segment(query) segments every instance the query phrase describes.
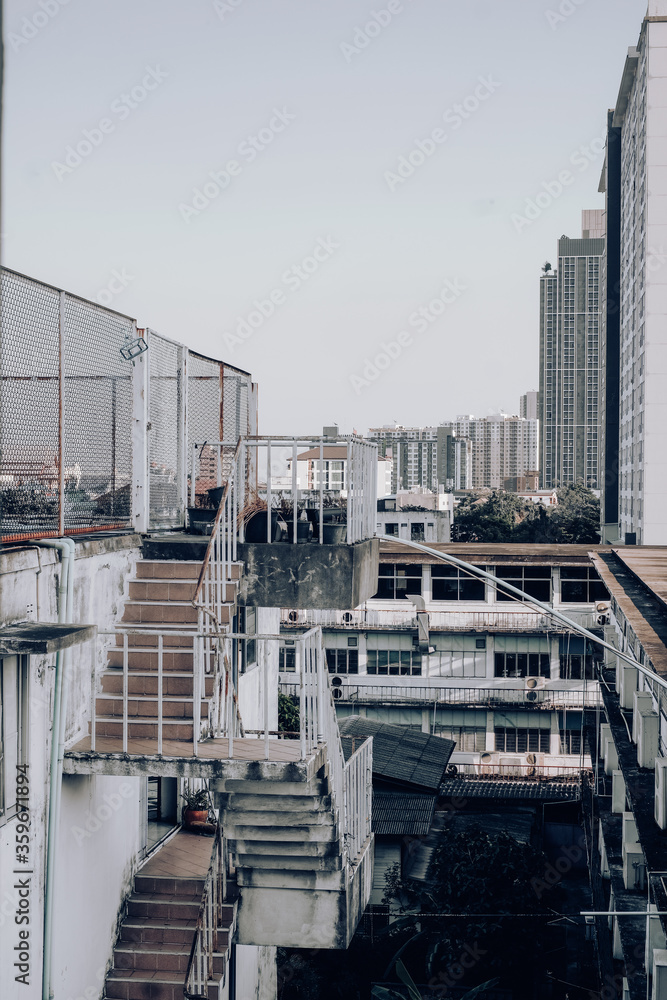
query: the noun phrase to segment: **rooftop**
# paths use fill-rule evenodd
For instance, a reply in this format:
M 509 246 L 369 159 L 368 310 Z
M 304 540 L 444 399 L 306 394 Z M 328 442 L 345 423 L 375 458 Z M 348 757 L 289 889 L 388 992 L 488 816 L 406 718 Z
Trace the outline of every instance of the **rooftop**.
M 410 786 L 415 789 L 437 792 L 455 745 L 454 741 L 422 733 L 409 726 L 399 726 L 380 723 L 358 716 L 350 716 L 340 721 L 340 729 L 342 737 L 373 737 L 373 776 L 392 784 Z M 344 740 L 344 751 L 348 754 L 345 744 L 351 741 Z

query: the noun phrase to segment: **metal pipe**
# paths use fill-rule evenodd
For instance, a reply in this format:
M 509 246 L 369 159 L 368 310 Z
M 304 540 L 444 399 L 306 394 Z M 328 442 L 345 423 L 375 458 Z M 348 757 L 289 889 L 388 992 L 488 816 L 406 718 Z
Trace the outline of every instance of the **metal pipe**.
M 53 995 L 51 980 L 53 929 L 55 863 L 60 810 L 67 700 L 66 668 L 69 664 L 69 650 L 56 652 L 54 691 L 54 707 L 52 727 L 49 790 L 49 805 L 45 883 L 43 972 L 42 981 L 42 999 L 49 1000 Z M 75 545 L 71 538 L 42 540 L 34 544 L 54 549 L 60 551 L 62 568 L 58 589 L 58 623 L 72 622 L 73 612 L 73 584 Z

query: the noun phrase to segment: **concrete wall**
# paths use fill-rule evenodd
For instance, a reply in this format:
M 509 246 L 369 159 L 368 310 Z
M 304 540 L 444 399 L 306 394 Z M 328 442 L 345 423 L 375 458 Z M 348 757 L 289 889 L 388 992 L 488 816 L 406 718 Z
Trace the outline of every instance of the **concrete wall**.
M 139 779 L 103 777 L 64 777 L 55 894 L 54 984 L 58 998 L 94 1000 L 101 995 L 104 973 L 114 940 L 119 907 L 134 870 L 140 845 Z M 13 922 L 20 891 L 14 887 L 17 820 L 11 820 L 0 828 L 0 996 L 41 997 L 43 917 L 48 790 L 55 655 L 46 657 L 32 656 L 29 663 L 29 740 L 31 881 L 30 886 L 30 974 L 28 987 L 14 982 L 12 953 L 21 927 Z M 74 574 L 75 623 L 96 624 L 100 630 L 110 629 L 121 612 L 123 600 L 139 553 L 139 537 L 130 535 L 77 541 Z M 32 547 L 5 549 L 0 554 L 0 624 L 8 624 L 24 620 L 57 621 L 57 588 L 61 570 L 57 551 Z M 94 662 L 97 675 L 105 667 L 107 638 L 72 649 L 67 675 L 69 692 L 66 739 L 69 744 L 87 732 L 91 699 L 91 669 Z
M 245 604 L 260 607 L 289 608 L 345 609 L 355 607 L 376 593 L 379 558 L 379 539 L 372 539 L 352 545 L 335 545 L 272 543 L 246 543 L 238 546 L 238 558 L 246 564 L 241 585 Z
M 236 994 L 234 1000 L 275 1000 L 277 993 L 277 987 L 276 948 L 264 946 L 235 945 L 236 961 Z

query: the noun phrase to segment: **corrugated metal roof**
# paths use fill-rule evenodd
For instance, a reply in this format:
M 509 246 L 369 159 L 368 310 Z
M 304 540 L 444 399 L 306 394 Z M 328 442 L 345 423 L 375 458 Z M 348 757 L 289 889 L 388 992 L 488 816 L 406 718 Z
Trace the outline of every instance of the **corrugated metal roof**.
M 575 800 L 579 798 L 579 786 L 577 782 L 501 780 L 496 781 L 489 779 L 480 780 L 460 778 L 452 778 L 444 781 L 441 790 L 443 796 L 455 798 L 481 798 L 521 800 Z
M 444 553 L 448 553 L 461 559 L 479 565 L 515 564 L 520 565 L 573 565 L 586 566 L 591 564 L 591 553 L 611 553 L 611 547 L 574 544 L 536 544 L 496 543 L 435 543 L 429 543 L 429 547 Z M 380 562 L 425 563 L 434 563 L 441 562 L 436 557 L 420 552 L 401 544 L 400 540 L 389 539 L 383 537 L 380 541 Z
M 372 827 L 376 835 L 398 835 L 426 836 L 430 829 L 437 796 L 398 792 L 375 791 L 373 795 L 372 816 Z
M 443 779 L 446 768 L 455 746 L 454 741 L 422 733 L 408 726 L 398 726 L 380 723 L 358 716 L 349 716 L 339 722 L 341 735 L 347 737 L 373 736 L 373 775 L 386 780 L 420 789 L 437 791 Z

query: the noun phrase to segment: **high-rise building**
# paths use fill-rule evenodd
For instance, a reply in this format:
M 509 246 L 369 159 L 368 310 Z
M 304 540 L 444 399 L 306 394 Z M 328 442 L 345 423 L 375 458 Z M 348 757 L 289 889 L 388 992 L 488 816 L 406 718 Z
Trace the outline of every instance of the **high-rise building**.
M 453 426 L 457 438 L 466 438 L 472 442 L 472 487 L 503 488 L 506 479 L 520 477 L 538 469 L 538 420 L 500 413 L 482 418 L 477 418 L 471 415 L 457 416 Z
M 607 294 L 604 365 L 606 398 L 604 467 L 610 478 L 605 484 L 603 519 L 607 539 L 614 539 L 616 505 L 614 469 L 618 470 L 618 536 L 622 541 L 661 545 L 667 543 L 667 448 L 665 430 L 667 423 L 667 166 L 667 0 L 650 0 L 637 45 L 628 51 L 616 105 L 610 118 L 605 175 L 608 213 Z M 618 422 L 618 440 L 616 444 L 616 418 Z
M 602 236 L 590 236 L 579 239 L 561 238 L 558 242 L 558 265 L 554 275 L 545 270 L 540 280 L 540 379 L 539 402 L 540 437 L 540 465 L 543 488 L 549 488 L 580 482 L 593 489 L 599 487 L 599 370 L 600 274 L 605 242 Z M 604 229 L 604 210 L 588 210 L 583 213 L 582 227 L 583 233 L 602 233 Z
M 419 428 L 396 425 L 386 425 L 380 428 L 369 429 L 368 438 L 377 442 L 380 456 L 391 457 L 393 461 L 392 482 L 392 491 L 426 488 L 435 492 L 451 489 L 467 489 L 471 484 L 472 447 L 469 441 L 461 440 L 451 426 L 444 425 Z
M 519 415 L 524 418 L 531 419 L 538 419 L 538 409 L 539 393 L 535 389 L 534 391 L 529 391 L 520 397 L 520 404 Z

